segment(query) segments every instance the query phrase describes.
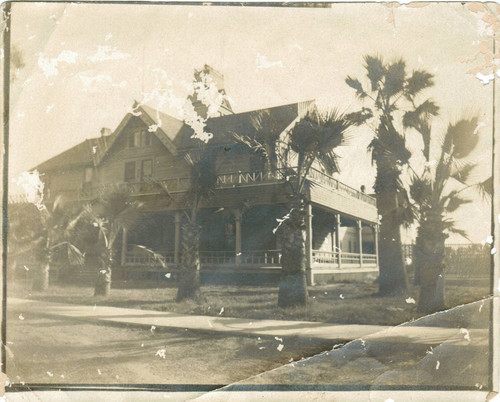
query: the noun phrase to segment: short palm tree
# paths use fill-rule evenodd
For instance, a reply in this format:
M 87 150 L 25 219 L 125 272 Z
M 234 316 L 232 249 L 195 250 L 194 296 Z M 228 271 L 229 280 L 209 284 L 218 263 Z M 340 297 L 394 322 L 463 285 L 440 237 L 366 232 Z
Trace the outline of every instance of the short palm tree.
M 418 226 L 414 258 L 415 269 L 419 276 L 420 292 L 418 311 L 428 313 L 439 311 L 445 309 L 445 302 L 443 280 L 443 271 L 445 267 L 445 242 L 450 233 L 456 233 L 466 238 L 468 233 L 456 227 L 456 222 L 449 216 L 461 206 L 472 201 L 463 196 L 464 191 L 472 187 L 478 188 L 489 193 L 488 186 L 492 179 L 486 180 L 480 183 L 470 184 L 470 174 L 476 165 L 465 160 L 474 149 L 479 137 L 476 133 L 478 125 L 477 118 L 459 120 L 456 124 L 450 124 L 440 145 L 439 159 L 435 167 L 430 164 L 430 152 L 431 144 L 430 137 L 424 148 L 424 154 L 427 163 L 423 174 L 419 176 L 414 175 L 410 188 L 410 193 L 417 206 L 417 214 Z
M 426 100 L 417 105 L 416 100 L 425 89 L 433 86 L 433 76 L 425 71 L 417 70 L 408 75 L 404 61 L 400 60 L 393 63 L 384 63 L 380 57 L 366 56 L 364 62 L 370 89 L 365 89 L 359 80 L 347 76 L 346 83 L 355 90 L 359 99 L 372 101 L 373 109 L 364 107 L 358 112 L 350 114 L 349 118 L 358 125 L 366 123 L 376 114 L 377 122 L 373 130 L 374 135 L 369 147 L 377 171 L 374 189 L 376 195 L 378 212 L 381 217 L 380 225 L 379 262 L 380 267 L 379 294 L 396 294 L 404 292 L 408 285 L 403 260 L 400 227 L 411 223 L 412 215 L 406 190 L 400 178 L 404 168 L 412 155 L 406 146 L 405 123 L 402 118 L 404 111 L 413 114 L 414 119 L 424 115 L 436 115 L 439 109 L 432 101 Z
M 139 218 L 142 205 L 136 201 L 132 199 L 129 190 L 122 188 L 116 188 L 104 193 L 95 204 L 85 206 L 86 216 L 90 222 L 98 231 L 98 246 L 100 250 L 100 265 L 95 287 L 95 296 L 108 296 L 110 293 L 115 251 L 114 250 L 115 241 L 124 230 L 128 230 L 134 227 Z
M 72 264 L 83 264 L 83 255 L 75 245 L 72 240 L 76 226 L 81 217 L 81 213 L 75 216 L 64 207 L 61 201 L 61 197 L 57 197 L 51 207 L 37 208 L 31 203 L 21 204 L 13 207 L 9 214 L 9 242 L 13 250 L 12 256 L 19 254 L 32 253 L 37 261 L 37 267 L 32 267 L 34 272 L 33 285 L 33 290 L 44 291 L 48 289 L 51 266 L 58 260 L 66 261 Z
M 307 177 L 313 165 L 320 165 L 328 175 L 338 171 L 336 148 L 347 143 L 349 129 L 354 125 L 346 116 L 334 110 L 322 111 L 314 104 L 284 138 L 271 117 L 267 112 L 260 112 L 251 119 L 256 132 L 254 137 L 234 135 L 236 139 L 266 158 L 269 168 L 285 178 L 290 191 L 289 213 L 281 220 L 276 232 L 281 244 L 282 252 L 281 262 L 282 270 L 279 288 L 278 305 L 282 307 L 305 305 L 308 299 L 306 276 L 306 206 L 310 201 L 308 197 L 308 189 L 311 184 Z

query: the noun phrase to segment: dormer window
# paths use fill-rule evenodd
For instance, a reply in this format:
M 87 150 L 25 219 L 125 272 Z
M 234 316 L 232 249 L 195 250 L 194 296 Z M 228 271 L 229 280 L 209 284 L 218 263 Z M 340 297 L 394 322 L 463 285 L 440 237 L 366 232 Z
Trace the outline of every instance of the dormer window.
M 150 146 L 151 144 L 151 133 L 144 129 L 142 129 L 134 132 L 129 135 L 128 140 L 128 146 L 129 148 Z

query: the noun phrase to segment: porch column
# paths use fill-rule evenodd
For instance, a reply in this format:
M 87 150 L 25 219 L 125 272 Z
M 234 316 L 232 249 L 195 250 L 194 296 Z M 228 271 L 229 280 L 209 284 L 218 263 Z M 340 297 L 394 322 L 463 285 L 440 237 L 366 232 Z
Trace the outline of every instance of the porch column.
M 306 206 L 306 263 L 307 281 L 310 286 L 314 285 L 314 280 L 312 271 L 313 259 L 312 253 L 313 249 L 312 238 L 312 206 L 309 202 Z
M 338 264 L 339 270 L 341 267 L 341 251 L 340 230 L 340 225 L 341 221 L 339 212 L 335 216 L 335 247 L 338 254 Z
M 235 262 L 238 267 L 241 263 L 241 242 L 242 244 L 241 228 L 242 212 L 239 210 L 235 210 L 234 212 L 235 228 Z
M 181 224 L 181 213 L 178 211 L 176 211 L 174 217 L 175 230 L 174 237 L 174 263 L 179 263 L 179 258 L 180 238 L 180 234 L 181 230 L 180 226 Z
M 362 257 L 363 252 L 362 239 L 362 222 L 361 220 L 357 220 L 357 225 L 358 239 L 359 247 L 360 263 L 360 267 L 363 267 L 363 255 Z
M 127 243 L 127 231 L 128 230 L 124 229 L 122 231 L 122 238 L 121 257 L 121 265 L 124 266 L 126 262 Z
M 377 269 L 379 266 L 379 259 L 378 242 L 379 225 L 375 224 L 373 225 L 374 237 L 375 247 L 376 261 Z

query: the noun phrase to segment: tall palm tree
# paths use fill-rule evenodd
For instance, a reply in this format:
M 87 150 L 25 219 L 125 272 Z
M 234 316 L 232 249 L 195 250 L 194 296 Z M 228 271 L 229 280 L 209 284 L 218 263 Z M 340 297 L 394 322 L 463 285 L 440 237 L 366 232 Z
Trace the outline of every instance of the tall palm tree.
M 189 167 L 190 173 L 190 181 L 188 190 L 180 201 L 185 207 L 181 230 L 180 268 L 176 301 L 181 301 L 187 299 L 197 300 L 201 297 L 200 274 L 200 264 L 199 247 L 202 228 L 198 222 L 198 218 L 202 203 L 211 197 L 216 187 L 217 181 L 217 176 L 215 168 L 215 159 L 216 147 L 210 147 L 204 142 L 198 139 L 193 139 L 196 143 L 195 147 L 186 151 L 182 157 Z M 156 188 L 164 198 L 166 206 L 170 205 L 175 199 L 166 183 L 160 180 L 151 180 L 150 184 Z
M 129 190 L 121 188 L 116 188 L 104 193 L 95 204 L 85 206 L 86 215 L 89 219 L 91 223 L 98 231 L 98 246 L 100 250 L 100 267 L 95 285 L 94 296 L 108 296 L 110 292 L 115 251 L 114 249 L 115 241 L 123 230 L 129 230 L 135 225 L 139 218 L 142 205 L 136 201 L 132 199 Z
M 379 266 L 380 264 L 379 293 L 383 295 L 403 293 L 407 288 L 408 283 L 403 261 L 400 227 L 412 222 L 412 215 L 406 190 L 400 177 L 411 156 L 406 144 L 405 123 L 402 118 L 404 111 L 415 118 L 426 115 L 437 115 L 439 108 L 429 99 L 417 105 L 416 101 L 422 91 L 433 86 L 433 75 L 425 71 L 417 70 L 407 74 L 405 62 L 401 60 L 391 63 L 384 63 L 379 56 L 365 56 L 365 66 L 370 89 L 365 89 L 359 80 L 347 76 L 346 83 L 355 90 L 358 97 L 363 101 L 368 100 L 372 103 L 373 109 L 364 107 L 358 112 L 352 114 L 348 117 L 358 125 L 369 122 L 373 116 L 377 118 L 376 126 L 372 128 L 374 135 L 369 147 L 377 171 L 374 189 L 376 196 L 378 212 L 381 216 L 380 229 Z
M 424 155 L 427 163 L 423 174 L 419 176 L 414 174 L 410 188 L 410 193 L 417 206 L 417 215 L 418 225 L 414 259 L 415 268 L 419 275 L 420 292 L 418 311 L 428 313 L 439 311 L 445 309 L 445 301 L 443 281 L 443 271 L 445 267 L 445 242 L 450 233 L 456 233 L 466 238 L 468 233 L 456 227 L 456 222 L 449 216 L 459 208 L 472 200 L 463 196 L 464 191 L 472 187 L 488 192 L 491 178 L 480 183 L 470 184 L 469 179 L 475 164 L 468 162 L 466 159 L 476 146 L 479 137 L 476 133 L 478 125 L 477 118 L 459 120 L 456 124 L 449 125 L 440 146 L 439 158 L 435 169 L 430 163 L 430 152 L 431 140 L 424 148 Z
M 31 202 L 12 207 L 9 213 L 9 244 L 12 249 L 11 256 L 31 253 L 37 261 L 37 267 L 32 267 L 34 272 L 33 285 L 33 290 L 44 291 L 48 289 L 51 266 L 57 261 L 62 259 L 72 264 L 83 264 L 83 255 L 72 241 L 76 225 L 81 218 L 81 214 L 75 215 L 70 213 L 62 204 L 61 197 L 57 197 L 52 205 L 48 208 L 36 208 Z
M 215 168 L 215 161 L 214 148 L 209 147 L 202 141 L 195 139 L 197 143 L 197 147 L 185 153 L 184 158 L 190 169 L 190 184 L 189 189 L 186 194 L 185 204 L 189 209 L 184 211 L 185 219 L 181 227 L 181 267 L 178 285 L 178 289 L 176 300 L 179 301 L 186 299 L 198 299 L 200 296 L 200 266 L 199 247 L 201 231 L 201 227 L 198 222 L 198 217 L 202 202 L 210 197 L 216 187 L 217 179 Z
M 282 175 L 289 187 L 290 198 L 288 214 L 281 220 L 276 232 L 281 244 L 282 252 L 281 262 L 282 268 L 279 289 L 278 304 L 281 308 L 306 304 L 308 299 L 306 276 L 306 206 L 310 201 L 308 197 L 308 189 L 311 184 L 307 177 L 314 164 L 320 165 L 329 175 L 338 171 L 336 148 L 347 143 L 349 130 L 354 124 L 346 116 L 334 110 L 322 111 L 315 105 L 308 110 L 305 116 L 298 121 L 285 138 L 280 137 L 280 132 L 267 112 L 258 113 L 252 120 L 256 133 L 254 137 L 234 135 L 236 139 L 267 158 L 269 168 Z

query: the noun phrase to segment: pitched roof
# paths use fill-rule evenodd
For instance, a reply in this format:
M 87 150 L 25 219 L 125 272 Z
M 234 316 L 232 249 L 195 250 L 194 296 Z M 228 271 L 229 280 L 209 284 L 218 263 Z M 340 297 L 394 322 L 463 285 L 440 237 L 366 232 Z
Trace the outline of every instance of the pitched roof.
M 268 111 L 274 122 L 276 122 L 278 128 L 283 131 L 289 127 L 298 117 L 302 117 L 306 108 L 314 101 L 307 101 L 263 109 L 255 110 L 241 113 L 226 115 L 208 119 L 206 123 L 205 131 L 215 134 L 210 141 L 210 145 L 219 145 L 234 142 L 232 135 L 233 132 L 242 135 L 251 136 L 255 135 L 256 131 L 252 123 L 252 116 L 259 111 Z M 188 125 L 184 125 L 173 142 L 177 148 L 189 148 L 195 146 L 195 143 L 191 137 L 194 133 L 193 129 Z
M 159 124 L 158 128 L 154 133 L 169 151 L 175 154 L 179 148 L 191 148 L 197 144 L 191 138 L 194 132 L 191 127 L 179 120 L 146 105 L 141 105 L 134 114 L 128 113 L 112 134 L 86 140 L 40 164 L 34 168 L 43 171 L 54 170 L 62 167 L 81 166 L 85 165 L 96 166 L 101 162 L 130 120 L 134 115 L 140 118 L 146 125 Z M 313 101 L 307 101 L 241 113 L 225 115 L 208 119 L 206 125 L 205 131 L 213 133 L 215 137 L 210 141 L 210 145 L 217 145 L 233 143 L 232 132 L 249 136 L 254 135 L 256 131 L 252 123 L 252 114 L 264 110 L 268 111 L 275 122 L 282 131 L 288 128 L 298 117 L 302 117 L 308 107 Z
M 92 166 L 96 165 L 99 156 L 105 153 L 115 134 L 115 133 L 112 134 L 94 138 L 87 139 L 82 142 L 36 166 L 32 169 L 37 169 L 41 171 L 47 171 L 61 169 L 61 167 Z

